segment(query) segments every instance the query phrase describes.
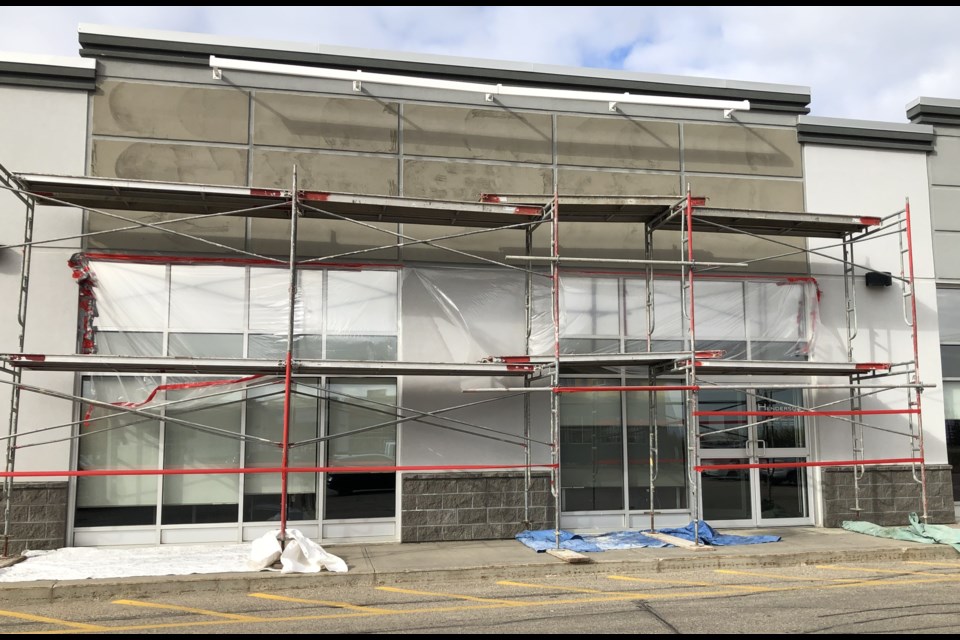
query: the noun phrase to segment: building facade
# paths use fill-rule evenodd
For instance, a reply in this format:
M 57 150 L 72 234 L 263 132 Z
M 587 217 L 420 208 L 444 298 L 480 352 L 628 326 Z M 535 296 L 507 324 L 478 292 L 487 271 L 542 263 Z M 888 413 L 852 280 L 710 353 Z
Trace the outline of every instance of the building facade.
M 950 268 L 951 117 L 957 105 L 920 98 L 908 125 L 808 117 L 808 88 L 410 55 L 81 25 L 79 62 L 10 60 L 0 65 L 0 103 L 12 109 L 0 136 L 9 180 L 3 196 L 3 286 L 10 300 L 29 290 L 22 333 L 14 307 L 0 318 L 5 353 L 49 356 L 5 359 L 9 396 L 9 535 L 14 548 L 251 540 L 285 521 L 324 543 L 504 538 L 529 528 L 600 530 L 684 525 L 693 517 L 721 526 L 835 525 L 854 517 L 894 525 L 921 510 L 931 522 L 954 522 L 952 371 Z M 27 287 L 21 287 L 24 215 L 36 221 Z M 299 193 L 297 226 L 274 200 Z M 625 93 L 666 98 L 647 105 L 609 99 Z M 299 368 L 284 379 L 281 363 L 290 345 Z M 514 214 L 507 222 L 497 206 L 509 203 Z M 677 222 L 695 209 L 693 229 Z M 337 76 L 360 69 L 362 80 Z

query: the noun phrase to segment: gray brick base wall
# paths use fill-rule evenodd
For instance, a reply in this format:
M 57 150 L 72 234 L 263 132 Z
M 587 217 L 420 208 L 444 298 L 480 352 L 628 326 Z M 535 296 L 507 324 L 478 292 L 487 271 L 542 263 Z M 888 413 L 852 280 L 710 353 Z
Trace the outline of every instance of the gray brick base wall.
M 402 482 L 402 542 L 426 542 L 460 540 L 508 539 L 524 530 L 552 529 L 554 525 L 553 501 L 549 489 L 549 474 L 532 474 L 532 485 L 529 492 L 529 522 L 524 522 L 524 479 L 522 473 L 495 472 L 465 473 L 428 474 L 424 473 L 404 474 Z
M 892 466 L 868 469 L 858 482 L 860 489 L 860 509 L 859 516 L 852 510 L 855 505 L 854 477 L 851 469 L 826 469 L 823 478 L 824 527 L 840 527 L 843 520 L 861 520 L 885 526 L 903 526 L 908 524 L 909 513 L 922 514 L 921 495 L 921 485 L 914 481 L 910 466 Z M 951 476 L 951 467 L 947 465 L 927 465 L 926 470 L 928 524 L 951 524 L 956 522 Z
M 7 549 L 7 555 L 12 556 L 18 555 L 27 550 L 44 550 L 65 547 L 68 487 L 67 483 L 50 482 L 48 483 L 13 483 L 11 493 L 12 501 L 10 507 L 10 537 Z M 6 496 L 0 482 L 0 535 L 2 535 L 2 515 L 6 507 Z

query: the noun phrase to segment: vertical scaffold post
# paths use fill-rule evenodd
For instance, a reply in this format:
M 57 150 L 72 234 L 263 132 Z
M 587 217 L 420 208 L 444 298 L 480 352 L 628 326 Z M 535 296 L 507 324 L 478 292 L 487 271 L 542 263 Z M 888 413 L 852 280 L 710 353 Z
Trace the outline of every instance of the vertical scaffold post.
M 551 454 L 551 489 L 554 500 L 554 523 L 556 547 L 560 549 L 560 516 L 561 502 L 559 468 L 560 457 L 559 424 L 559 394 L 555 391 L 560 385 L 560 304 L 559 247 L 559 197 L 555 189 L 552 205 L 551 226 L 551 263 L 553 338 L 553 364 L 551 380 L 553 390 L 550 394 Z
M 843 257 L 843 277 L 847 349 L 847 362 L 854 362 L 854 342 L 858 332 L 858 323 L 856 301 L 856 267 L 854 263 L 854 234 L 846 233 L 842 242 Z M 858 461 L 864 459 L 863 424 L 859 413 L 855 413 L 851 421 L 851 432 L 853 460 Z M 850 377 L 850 409 L 855 412 L 862 411 L 862 393 L 859 387 L 862 378 L 858 374 Z M 851 509 L 858 517 L 862 509 L 860 502 L 860 481 L 865 473 L 865 467 L 861 465 L 853 465 L 854 505 Z
M 26 201 L 24 225 L 24 242 L 22 250 L 17 315 L 19 352 L 24 353 L 29 283 L 32 254 L 35 202 L 32 198 Z M 8 474 L 15 471 L 15 467 L 21 391 L 22 369 L 17 366 L 12 373 L 11 396 L 5 469 Z M 11 513 L 13 477 L 7 474 L 4 481 L 4 521 L 2 557 L 8 557 L 11 530 Z
M 685 376 L 685 385 L 691 388 L 687 392 L 688 448 L 690 455 L 688 465 L 691 487 L 695 545 L 700 546 L 699 530 L 701 510 L 700 472 L 696 470 L 700 463 L 697 376 L 694 284 L 693 209 L 690 187 L 688 184 L 686 195 L 685 208 L 681 226 L 681 302 L 687 321 L 686 329 L 689 353 Z
M 648 458 L 649 472 L 649 498 L 650 520 L 650 530 L 655 532 L 655 485 L 658 473 L 659 458 L 657 412 L 657 392 L 650 390 L 648 394 L 648 419 L 650 432 L 649 437 L 649 454 Z M 656 377 L 651 370 L 648 374 L 648 385 L 652 387 L 656 385 Z
M 912 467 L 914 479 L 921 485 L 921 499 L 922 519 L 925 524 L 928 520 L 928 500 L 926 474 L 924 439 L 921 404 L 922 388 L 919 364 L 919 349 L 914 261 L 910 202 L 908 197 L 905 202 L 904 214 L 907 245 L 906 249 L 908 269 L 905 285 L 904 297 L 910 300 L 910 314 L 908 322 L 910 324 L 913 350 L 913 383 L 915 384 L 911 409 L 915 409 L 918 413 L 910 415 L 910 427 L 911 437 L 919 454 L 920 462 L 920 469 L 919 478 L 917 474 L 916 463 L 912 463 Z M 916 414 L 916 422 L 911 418 Z
M 530 493 L 532 488 L 531 465 L 532 461 L 531 442 L 531 393 L 523 393 L 523 437 L 524 459 L 524 510 L 523 523 L 526 528 L 531 528 L 530 507 Z M 531 353 L 531 344 L 533 317 L 533 276 L 532 267 L 527 269 L 525 281 L 525 353 Z M 528 226 L 525 230 L 525 255 L 532 255 L 533 243 L 533 228 Z M 529 388 L 531 380 L 527 373 L 523 378 L 524 388 Z
M 289 269 L 289 283 L 287 339 L 284 388 L 283 427 L 281 451 L 281 485 L 280 526 L 279 539 L 282 547 L 287 540 L 288 489 L 289 436 L 290 432 L 292 373 L 292 353 L 294 348 L 295 314 L 297 291 L 297 235 L 299 208 L 298 199 L 297 168 L 294 164 L 292 171 L 292 186 L 290 204 L 290 224 Z

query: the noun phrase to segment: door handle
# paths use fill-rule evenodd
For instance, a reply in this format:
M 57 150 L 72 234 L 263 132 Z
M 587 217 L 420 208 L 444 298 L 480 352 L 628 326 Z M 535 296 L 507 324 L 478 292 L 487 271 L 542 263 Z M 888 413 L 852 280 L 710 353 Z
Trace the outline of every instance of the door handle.
M 753 457 L 759 458 L 766 453 L 766 444 L 765 440 L 761 439 L 756 439 L 754 444 L 755 450 L 755 456 Z

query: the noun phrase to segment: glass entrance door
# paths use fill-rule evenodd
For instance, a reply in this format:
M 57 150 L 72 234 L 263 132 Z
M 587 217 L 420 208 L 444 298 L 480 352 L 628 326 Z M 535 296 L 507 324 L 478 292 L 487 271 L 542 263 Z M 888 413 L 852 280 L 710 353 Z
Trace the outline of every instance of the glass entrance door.
M 747 412 L 790 412 L 803 403 L 798 389 L 759 389 L 750 394 L 736 390 L 701 390 L 699 397 L 700 411 L 714 411 L 722 413 L 700 417 L 700 444 L 702 465 L 717 465 L 803 462 L 808 459 L 806 429 L 802 418 L 796 416 L 738 415 Z M 808 475 L 804 467 L 764 469 L 745 468 L 706 470 L 701 473 L 701 518 L 710 525 L 749 526 L 807 524 L 812 522 L 809 505 Z

